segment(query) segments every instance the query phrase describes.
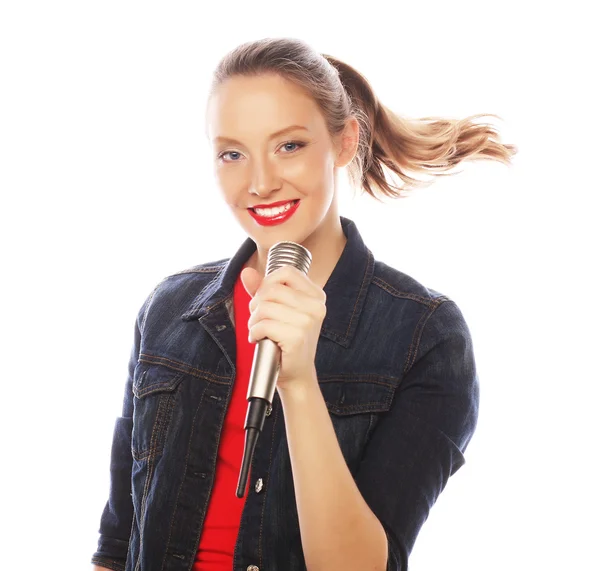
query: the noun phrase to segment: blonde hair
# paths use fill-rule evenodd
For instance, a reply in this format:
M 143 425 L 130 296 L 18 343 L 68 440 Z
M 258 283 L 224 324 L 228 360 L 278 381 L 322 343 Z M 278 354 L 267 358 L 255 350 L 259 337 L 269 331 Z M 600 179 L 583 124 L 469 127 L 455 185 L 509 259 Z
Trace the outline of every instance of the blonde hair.
M 303 88 L 314 98 L 324 117 L 330 136 L 334 137 L 343 131 L 349 118 L 353 116 L 359 121 L 360 129 L 357 153 L 347 169 L 352 186 L 359 187 L 378 200 L 377 192 L 395 198 L 404 198 L 402 191 L 430 185 L 434 179 L 426 181 L 413 178 L 407 172 L 427 173 L 435 177 L 449 174 L 444 173 L 464 161 L 483 160 L 495 160 L 508 164 L 518 148 L 514 145 L 500 143 L 497 132 L 491 124 L 474 122 L 484 116 L 500 118 L 494 114 L 478 114 L 460 120 L 438 117 L 427 117 L 412 119 L 402 117 L 380 102 L 366 78 L 351 66 L 327 54 L 320 54 L 304 41 L 293 38 L 267 38 L 240 45 L 224 56 L 214 71 L 209 97 L 220 84 L 233 76 L 257 76 L 262 74 L 275 73 Z M 389 181 L 383 167 L 388 169 L 404 182 L 400 188 Z

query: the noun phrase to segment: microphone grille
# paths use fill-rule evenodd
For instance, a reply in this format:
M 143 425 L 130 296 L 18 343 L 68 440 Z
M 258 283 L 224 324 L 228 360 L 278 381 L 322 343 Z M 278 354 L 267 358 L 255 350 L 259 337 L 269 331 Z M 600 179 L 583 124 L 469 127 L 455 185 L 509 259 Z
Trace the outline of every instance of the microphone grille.
M 312 256 L 309 250 L 303 246 L 292 241 L 280 241 L 272 246 L 269 250 L 267 259 L 266 276 L 283 265 L 292 265 L 307 275 L 312 260 Z

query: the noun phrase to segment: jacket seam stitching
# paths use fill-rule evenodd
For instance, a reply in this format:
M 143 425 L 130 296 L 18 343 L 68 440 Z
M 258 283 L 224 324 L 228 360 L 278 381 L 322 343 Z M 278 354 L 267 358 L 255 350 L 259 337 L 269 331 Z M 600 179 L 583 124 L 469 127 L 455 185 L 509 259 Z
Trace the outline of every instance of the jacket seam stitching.
M 214 273 L 219 271 L 224 266 L 221 264 L 209 266 L 202 268 L 197 268 L 193 267 L 186 269 L 170 274 L 165 278 L 168 278 L 184 274 L 199 273 Z
M 413 340 L 411 344 L 403 371 L 405 375 L 414 364 L 415 360 L 420 348 L 420 344 L 422 339 L 422 335 L 426 325 L 430 318 L 443 303 L 447 301 L 452 301 L 447 297 L 442 295 L 435 303 L 430 306 L 430 311 L 423 314 L 418 323 L 413 334 Z
M 133 504 L 133 488 L 131 495 L 132 503 L 132 521 L 129 538 L 128 543 L 128 547 L 125 568 L 127 565 L 127 558 L 134 556 L 132 549 L 132 542 L 133 534 L 137 518 L 135 510 L 135 506 Z
M 208 380 L 213 383 L 228 385 L 229 383 L 229 376 L 224 376 L 216 375 L 207 371 L 199 369 L 178 361 L 165 357 L 161 357 L 141 352 L 139 356 L 141 361 L 153 365 L 160 365 L 185 374 L 189 374 L 193 376 Z M 214 380 L 216 379 L 223 379 L 222 381 Z
M 397 289 L 393 286 L 381 278 L 380 277 L 374 276 L 372 280 L 373 283 L 394 296 L 400 298 L 410 299 L 423 304 L 430 308 L 436 306 L 439 302 L 440 298 L 434 299 L 429 299 L 419 295 L 401 291 Z
M 373 256 L 369 252 L 368 263 L 364 273 L 363 278 L 360 289 L 356 298 L 352 314 L 348 323 L 347 329 L 343 335 L 347 337 L 351 328 L 359 301 L 364 299 L 363 293 L 368 286 L 367 279 L 367 274 L 372 276 L 373 272 L 374 260 Z
M 192 420 L 192 428 L 188 442 L 186 457 L 183 472 L 183 476 L 181 479 L 172 513 L 169 529 L 169 533 L 167 537 L 163 559 L 161 566 L 161 571 L 164 569 L 172 533 L 174 521 L 180 494 L 186 478 L 190 454 L 190 448 L 196 425 L 196 418 L 201 406 L 204 401 L 204 396 L 208 387 L 205 387 L 203 391 L 199 403 Z M 205 504 L 205 517 L 206 515 L 206 506 Z
M 143 544 L 143 531 L 144 527 L 143 522 L 146 512 L 146 508 L 147 496 L 149 488 L 149 484 L 153 474 L 153 456 L 149 455 L 147 463 L 147 470 L 141 502 L 141 504 L 139 534 L 139 544 L 138 555 L 136 563 L 135 570 L 139 570 L 140 566 L 141 556 Z
M 115 571 L 124 571 L 125 567 L 121 562 L 115 559 L 109 558 L 105 558 L 101 556 L 93 556 L 92 559 L 92 564 L 99 564 L 104 567 L 106 567 Z
M 167 278 L 163 278 L 155 287 L 149 296 L 140 327 L 140 332 L 143 336 L 146 321 L 149 310 L 152 302 L 160 286 Z

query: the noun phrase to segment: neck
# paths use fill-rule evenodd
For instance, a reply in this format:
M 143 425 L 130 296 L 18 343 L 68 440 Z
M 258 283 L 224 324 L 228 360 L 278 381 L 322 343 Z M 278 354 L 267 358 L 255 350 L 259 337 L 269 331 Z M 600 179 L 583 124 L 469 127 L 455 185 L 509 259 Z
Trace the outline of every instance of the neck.
M 336 224 L 329 228 L 319 228 L 305 240 L 301 244 L 311 252 L 312 260 L 308 274 L 311 281 L 323 289 L 327 282 L 341 255 L 347 240 L 338 217 L 336 217 Z M 261 276 L 265 274 L 268 251 L 258 247 L 243 267 L 251 267 L 257 270 Z

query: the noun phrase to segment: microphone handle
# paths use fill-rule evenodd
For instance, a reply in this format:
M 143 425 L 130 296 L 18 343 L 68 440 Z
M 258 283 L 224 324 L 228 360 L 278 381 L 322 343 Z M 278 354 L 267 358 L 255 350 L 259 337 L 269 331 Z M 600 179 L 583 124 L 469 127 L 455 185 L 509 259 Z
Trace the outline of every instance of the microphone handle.
M 272 403 L 280 366 L 281 351 L 277 343 L 268 338 L 262 338 L 256 345 L 250 378 L 254 382 L 250 383 L 247 398 L 249 402 L 245 422 L 245 439 L 244 454 L 236 492 L 237 498 L 243 498 L 255 447 L 264 424 L 267 409 Z

